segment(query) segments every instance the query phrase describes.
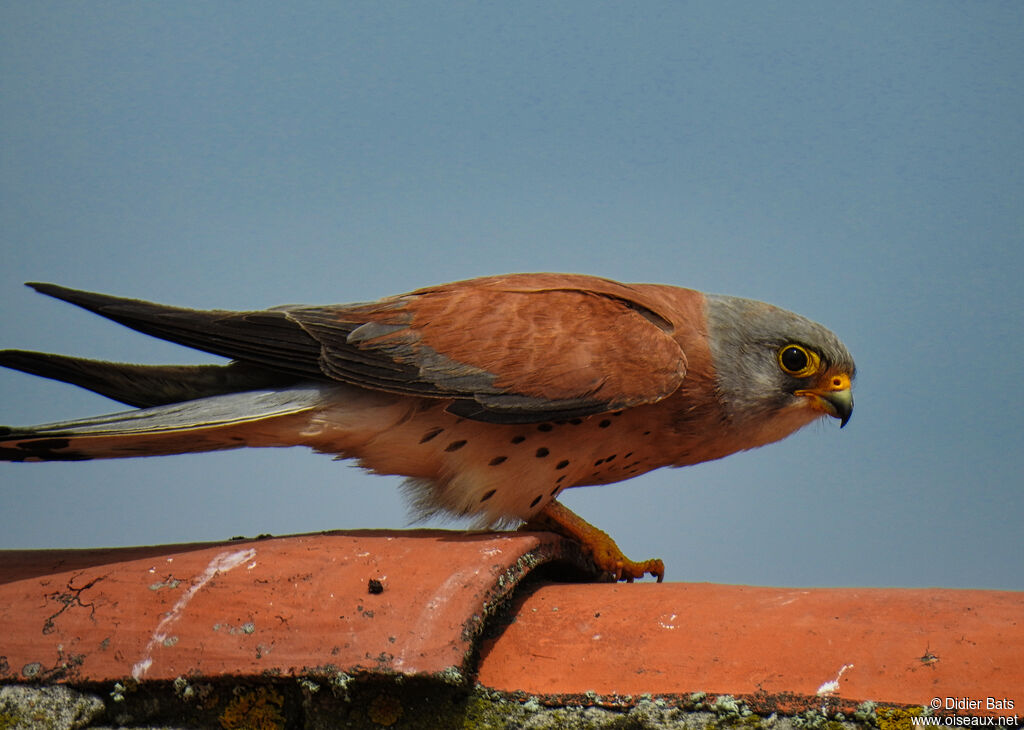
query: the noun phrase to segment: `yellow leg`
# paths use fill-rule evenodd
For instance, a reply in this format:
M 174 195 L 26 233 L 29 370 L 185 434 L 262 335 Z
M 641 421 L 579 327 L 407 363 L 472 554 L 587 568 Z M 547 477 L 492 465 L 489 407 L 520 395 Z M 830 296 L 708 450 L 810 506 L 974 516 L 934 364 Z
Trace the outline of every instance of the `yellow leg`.
M 580 544 L 586 552 L 600 569 L 613 575 L 615 579 L 630 582 L 649 573 L 657 578 L 657 582 L 662 582 L 664 575 L 664 565 L 662 560 L 654 559 L 638 562 L 632 561 L 625 556 L 607 533 L 592 525 L 560 503 L 552 500 L 520 529 L 551 531 L 566 537 Z

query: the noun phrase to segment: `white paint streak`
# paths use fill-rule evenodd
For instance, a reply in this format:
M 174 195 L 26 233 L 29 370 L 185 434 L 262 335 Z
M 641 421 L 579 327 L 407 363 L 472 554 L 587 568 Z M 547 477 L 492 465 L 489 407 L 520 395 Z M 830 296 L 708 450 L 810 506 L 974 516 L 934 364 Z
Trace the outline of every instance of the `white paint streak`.
M 186 607 L 195 595 L 200 590 L 219 573 L 227 572 L 247 561 L 252 560 L 256 554 L 255 548 L 241 551 L 220 553 L 211 560 L 204 571 L 181 596 L 170 611 L 158 623 L 144 651 L 143 658 L 132 667 L 132 677 L 137 680 L 141 679 L 152 665 L 153 661 L 152 655 L 155 647 L 162 644 L 167 637 L 167 632 L 171 625 L 178 620 Z
M 668 622 L 662 621 L 659 620 L 659 625 L 663 628 L 671 630 L 675 629 L 676 627 L 673 622 L 674 622 L 678 615 L 677 614 L 673 614 L 668 618 Z
M 835 679 L 824 683 L 818 688 L 816 695 L 819 696 L 838 693 L 839 689 L 839 681 L 844 672 L 848 669 L 851 669 L 855 666 L 852 664 L 844 664 L 840 669 Z
M 459 594 L 459 587 L 465 588 L 480 572 L 479 570 L 457 572 L 449 577 L 425 605 L 418 618 L 413 624 L 416 628 L 415 639 L 406 642 L 401 654 L 393 659 L 394 670 L 410 674 L 418 673 L 419 669 L 409 658 L 421 655 L 420 651 L 423 646 L 438 639 L 436 625 L 439 619 L 445 616 L 445 611 L 439 611 L 446 603 Z
M 786 598 L 781 596 L 773 600 L 780 606 L 786 606 L 792 604 L 800 598 L 808 594 L 806 590 L 787 594 L 791 597 Z

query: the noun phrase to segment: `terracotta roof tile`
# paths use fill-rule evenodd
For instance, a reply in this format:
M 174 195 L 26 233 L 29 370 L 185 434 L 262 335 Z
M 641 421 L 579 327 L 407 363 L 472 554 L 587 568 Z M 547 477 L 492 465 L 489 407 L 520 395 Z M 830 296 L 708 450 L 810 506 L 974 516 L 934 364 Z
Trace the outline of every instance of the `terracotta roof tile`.
M 498 637 L 484 642 L 477 679 L 481 684 L 499 690 L 544 694 L 617 696 L 710 694 L 739 696 L 761 711 L 803 710 L 833 699 L 927 706 L 934 697 L 1011 698 L 1019 710 L 1024 704 L 1024 593 L 937 589 L 803 589 L 679 583 L 643 584 L 543 584 L 526 589 L 515 598 L 511 613 L 514 618 Z
M 0 648 L 7 665 L 0 665 L 0 681 L 53 678 L 95 682 L 124 679 L 172 679 L 180 675 L 296 675 L 317 671 L 402 673 L 412 675 L 462 671 L 487 614 L 536 566 L 573 553 L 570 544 L 548 533 L 469 533 L 427 530 L 400 532 L 356 531 L 210 544 L 97 550 L 0 551 L 0 623 L 5 629 Z
M 93 550 L 0 551 L 0 681 L 79 684 L 203 677 L 411 676 L 477 684 L 507 694 L 528 693 L 550 703 L 628 705 L 644 695 L 680 697 L 696 692 L 741 697 L 761 712 L 849 705 L 862 700 L 926 706 L 933 697 L 1006 698 L 1024 708 L 1024 593 L 933 589 L 802 589 L 674 583 L 602 584 L 522 580 L 542 565 L 559 561 L 581 572 L 587 568 L 571 544 L 546 533 L 469 533 L 425 530 L 340 532 L 209 544 Z M 507 609 L 493 615 L 519 587 Z

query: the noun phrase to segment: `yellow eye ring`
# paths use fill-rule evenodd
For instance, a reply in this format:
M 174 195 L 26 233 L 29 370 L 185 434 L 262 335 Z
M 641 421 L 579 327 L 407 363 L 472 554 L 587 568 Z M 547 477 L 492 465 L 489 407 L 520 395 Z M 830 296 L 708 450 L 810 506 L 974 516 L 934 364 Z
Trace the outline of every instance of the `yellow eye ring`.
M 820 367 L 820 357 L 814 352 L 800 345 L 790 343 L 779 349 L 777 355 L 779 366 L 786 374 L 796 378 L 804 378 L 817 373 Z

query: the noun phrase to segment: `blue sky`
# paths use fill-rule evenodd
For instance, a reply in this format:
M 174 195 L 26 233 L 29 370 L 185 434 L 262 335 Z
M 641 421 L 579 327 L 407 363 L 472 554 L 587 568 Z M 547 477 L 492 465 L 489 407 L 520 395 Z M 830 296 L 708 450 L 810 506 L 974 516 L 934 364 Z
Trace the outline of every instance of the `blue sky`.
M 1022 561 L 1024 290 L 1024 6 L 1013 2 L 799 3 L 33 3 L 0 4 L 0 345 L 138 362 L 213 362 L 217 359 L 145 337 L 29 291 L 21 282 L 38 280 L 186 306 L 248 309 L 297 302 L 317 304 L 366 300 L 446 281 L 512 271 L 573 271 L 764 299 L 822 322 L 838 333 L 858 360 L 857 411 L 846 430 L 823 422 L 773 446 L 683 470 L 661 470 L 618 485 L 571 491 L 563 501 L 615 536 L 628 555 L 666 559 L 669 579 L 774 585 L 933 586 L 1024 589 Z M 375 477 L 299 448 L 86 463 L 0 465 L 0 548 L 105 546 L 223 539 L 234 535 L 407 525 L 396 478 Z M 111 400 L 6 370 L 0 373 L 0 424 L 37 423 L 119 410 Z

